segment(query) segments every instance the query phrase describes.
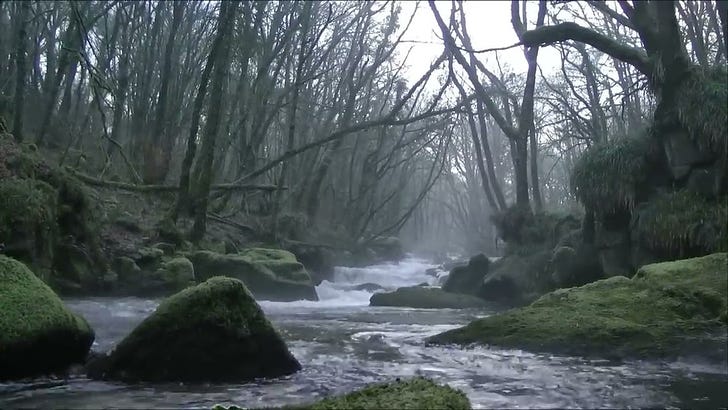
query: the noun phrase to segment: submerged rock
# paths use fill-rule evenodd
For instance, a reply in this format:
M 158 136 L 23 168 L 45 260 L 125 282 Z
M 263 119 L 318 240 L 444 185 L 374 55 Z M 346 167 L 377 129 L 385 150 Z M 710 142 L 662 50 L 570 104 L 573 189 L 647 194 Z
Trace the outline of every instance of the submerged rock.
M 83 362 L 94 339 L 94 334 L 87 322 L 67 309 L 57 295 L 23 264 L 13 259 L 0 255 L 0 380 L 35 376 L 64 370 L 73 364 Z
M 300 371 L 300 365 L 289 351 L 286 345 L 241 281 L 232 278 L 214 277 L 201 284 L 184 290 L 163 301 L 152 315 L 139 325 L 108 354 L 89 364 L 89 376 L 95 378 L 131 381 L 179 381 L 194 382 L 211 381 L 244 382 L 259 378 L 277 377 Z
M 319 300 L 310 277 L 302 264 L 297 261 L 294 255 L 289 252 L 277 249 L 249 248 L 242 251 L 238 254 L 223 255 L 209 251 L 198 251 L 188 255 L 194 266 L 194 270 L 198 280 L 203 280 L 214 275 L 222 275 L 240 279 L 257 299 L 280 301 L 311 300 Z
M 728 265 L 727 253 L 719 253 L 703 257 L 646 265 L 631 279 L 620 276 L 598 281 L 578 288 L 562 289 L 545 295 L 529 306 L 474 321 L 466 326 L 433 336 L 426 341 L 433 344 L 490 344 L 508 348 L 520 348 L 529 350 L 604 357 L 623 357 L 668 356 L 686 351 L 721 354 L 721 349 L 725 349 L 725 334 L 728 290 L 726 286 Z
M 385 293 L 377 293 L 371 296 L 370 301 L 370 306 L 387 306 L 421 308 L 449 308 L 458 309 L 482 307 L 487 303 L 481 299 L 471 295 L 460 294 L 447 292 L 439 288 L 434 288 L 418 286 L 412 287 L 402 287 L 393 292 Z

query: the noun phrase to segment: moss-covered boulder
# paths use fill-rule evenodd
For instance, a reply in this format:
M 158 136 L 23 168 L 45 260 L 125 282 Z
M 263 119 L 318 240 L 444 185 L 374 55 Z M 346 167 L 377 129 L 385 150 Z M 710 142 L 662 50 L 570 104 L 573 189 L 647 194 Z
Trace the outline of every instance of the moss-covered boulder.
M 725 315 L 727 303 L 728 260 L 726 252 L 702 257 L 648 265 L 640 269 L 632 279 L 619 276 L 599 281 L 580 287 L 560 290 L 547 294 L 528 306 L 474 321 L 467 326 L 436 335 L 428 339 L 428 343 L 484 344 L 539 351 L 608 357 L 627 357 L 666 356 L 692 350 L 701 353 L 716 352 L 720 357 L 720 346 L 725 346 Z
M 486 300 L 513 305 L 518 305 L 532 301 L 540 295 L 548 291 L 551 284 L 551 276 L 548 268 L 552 253 L 551 250 L 540 248 L 524 248 L 522 253 L 513 253 L 505 256 L 493 263 L 490 269 L 490 273 L 486 276 L 478 290 L 477 295 Z
M 289 351 L 286 345 L 241 281 L 232 278 L 214 277 L 201 284 L 186 289 L 163 301 L 152 315 L 140 324 L 107 355 L 98 359 L 89 366 L 89 375 L 94 378 L 130 381 L 244 382 L 259 378 L 270 378 L 295 373 L 301 366 Z
M 182 257 L 175 257 L 164 262 L 157 272 L 157 275 L 172 288 L 183 289 L 191 284 L 195 282 L 194 267 L 189 259 Z
M 291 409 L 309 410 L 342 409 L 360 409 L 364 410 L 385 409 L 436 409 L 463 410 L 471 408 L 469 400 L 465 394 L 448 386 L 441 386 L 430 380 L 423 378 L 414 378 L 409 380 L 399 380 L 389 383 L 371 385 L 364 388 L 342 396 L 327 398 L 313 404 L 301 406 L 292 406 Z
M 385 306 L 402 307 L 421 308 L 426 309 L 431 308 L 435 309 L 446 308 L 459 309 L 483 307 L 487 302 L 475 296 L 448 292 L 439 288 L 416 286 L 411 287 L 402 287 L 393 292 L 383 293 L 376 293 L 370 297 L 370 306 Z
M 209 251 L 196 251 L 187 255 L 192 262 L 197 279 L 202 280 L 212 276 L 221 275 L 236 278 L 242 281 L 257 299 L 280 301 L 309 300 L 318 300 L 317 294 L 309 276 L 302 264 L 298 262 L 293 254 L 283 250 L 259 248 L 243 249 L 239 254 L 221 254 Z
M 86 321 L 68 310 L 54 292 L 19 261 L 0 255 L 0 380 L 40 375 L 64 370 L 71 364 L 83 362 L 94 339 L 94 334 Z
M 485 276 L 488 274 L 490 263 L 488 257 L 481 253 L 471 258 L 466 266 L 457 266 L 452 269 L 443 285 L 443 291 L 466 294 L 477 294 Z

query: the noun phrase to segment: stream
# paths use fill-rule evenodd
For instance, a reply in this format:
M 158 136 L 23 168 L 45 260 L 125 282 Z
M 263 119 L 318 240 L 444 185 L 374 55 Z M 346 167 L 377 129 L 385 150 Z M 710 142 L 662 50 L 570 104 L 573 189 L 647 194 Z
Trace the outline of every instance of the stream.
M 282 333 L 295 357 L 302 363 L 303 370 L 289 377 L 246 384 L 209 385 L 205 384 L 128 384 L 93 381 L 79 375 L 65 379 L 42 379 L 0 384 L 0 408 L 61 408 L 84 409 L 113 408 L 209 408 L 217 403 L 251 407 L 277 406 L 312 401 L 322 396 L 345 393 L 370 383 L 421 375 L 462 390 L 467 394 L 474 408 L 627 408 L 662 407 L 718 408 L 728 406 L 728 363 L 714 363 L 688 358 L 672 361 L 636 361 L 616 363 L 492 348 L 424 347 L 425 337 L 465 324 L 473 319 L 491 314 L 498 309 L 465 310 L 368 307 L 371 292 L 353 289 L 358 284 L 375 283 L 388 290 L 403 286 L 437 282 L 437 278 L 424 274 L 432 265 L 423 260 L 408 258 L 397 264 L 376 265 L 364 268 L 337 268 L 333 282 L 324 282 L 317 287 L 319 302 L 259 302 L 267 316 Z M 156 308 L 158 301 L 135 298 L 84 298 L 65 300 L 69 307 L 86 318 L 97 333 L 93 350 L 107 351 Z

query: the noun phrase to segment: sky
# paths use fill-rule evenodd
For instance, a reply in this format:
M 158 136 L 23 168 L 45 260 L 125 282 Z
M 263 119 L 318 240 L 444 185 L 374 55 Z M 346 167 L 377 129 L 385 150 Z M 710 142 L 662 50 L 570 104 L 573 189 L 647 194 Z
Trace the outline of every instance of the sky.
M 412 12 L 416 11 L 414 19 L 404 39 L 402 58 L 406 53 L 407 48 L 412 47 L 408 60 L 407 80 L 411 84 L 427 71 L 431 62 L 437 58 L 443 49 L 439 28 L 427 1 L 418 2 L 412 1 L 401 1 L 402 10 L 401 19 L 403 27 L 410 17 Z M 468 32 L 475 49 L 495 48 L 509 46 L 519 41 L 512 26 L 510 13 L 511 1 L 464 1 Z M 527 67 L 522 47 L 518 47 L 497 53 L 501 64 L 508 64 L 517 74 L 525 74 Z M 538 62 L 545 75 L 560 67 L 560 55 L 553 47 L 542 47 L 539 53 Z M 494 52 L 480 54 L 479 59 L 492 71 L 498 68 Z M 444 19 L 449 19 L 450 1 L 438 1 L 436 5 Z M 537 2 L 532 2 L 528 10 L 529 21 L 535 19 L 537 8 Z M 430 44 L 420 44 L 425 42 Z

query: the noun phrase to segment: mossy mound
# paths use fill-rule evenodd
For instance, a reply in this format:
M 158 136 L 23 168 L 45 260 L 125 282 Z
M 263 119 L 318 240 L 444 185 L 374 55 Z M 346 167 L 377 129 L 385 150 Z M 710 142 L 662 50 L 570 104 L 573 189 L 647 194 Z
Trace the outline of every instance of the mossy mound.
M 370 301 L 370 306 L 384 306 L 440 309 L 444 308 L 461 309 L 482 307 L 487 303 L 481 299 L 474 296 L 463 294 L 451 293 L 438 288 L 434 288 L 416 286 L 412 287 L 402 287 L 393 292 L 385 293 L 377 293 L 371 296 Z
M 58 241 L 58 229 L 55 222 L 57 217 L 56 194 L 52 187 L 41 181 L 11 177 L 0 181 L 0 243 L 4 243 L 6 248 L 5 252 L 34 266 L 41 274 L 46 273 L 50 270 L 56 245 Z
M 587 207 L 600 213 L 605 214 L 626 210 L 631 210 L 644 196 L 649 174 L 652 168 L 650 161 L 651 155 L 655 150 L 655 145 L 653 140 L 643 135 L 638 137 L 625 138 L 592 147 L 583 154 L 575 164 L 571 174 L 571 190 L 579 201 Z
M 292 253 L 282 250 L 253 248 L 242 251 L 238 254 L 221 254 L 209 251 L 199 251 L 190 253 L 188 257 L 192 262 L 198 280 L 203 280 L 214 275 L 222 275 L 236 278 L 243 281 L 257 299 L 283 301 L 306 300 L 318 300 L 316 292 L 309 276 L 302 264 L 298 263 Z
M 214 277 L 201 284 L 184 290 L 163 301 L 152 315 L 141 323 L 106 356 L 89 365 L 89 375 L 95 378 L 131 381 L 189 381 L 211 381 L 244 382 L 259 378 L 276 377 L 297 372 L 301 367 L 241 281 L 232 278 Z
M 192 263 L 189 259 L 182 257 L 175 257 L 162 262 L 160 267 L 153 275 L 153 279 L 161 282 L 160 287 L 166 291 L 179 291 L 193 284 L 195 280 L 194 267 Z
M 696 193 L 686 190 L 660 194 L 636 209 L 632 216 L 633 231 L 637 236 L 641 243 L 651 250 L 661 254 L 690 256 L 728 250 L 728 203 L 724 197 L 718 200 L 709 200 Z
M 469 400 L 465 394 L 448 386 L 442 386 L 424 378 L 413 378 L 413 379 L 388 383 L 371 385 L 359 390 L 342 396 L 327 398 L 310 405 L 289 407 L 290 409 L 309 410 L 342 409 L 360 409 L 364 410 L 385 409 L 439 409 L 458 410 L 471 408 Z
M 79 181 L 67 172 L 45 162 L 42 156 L 33 145 L 18 145 L 8 135 L 1 135 L 0 140 L 0 242 L 5 242 L 7 254 L 31 265 L 39 275 L 53 285 L 64 282 L 89 288 L 98 288 L 109 269 L 101 251 L 97 224 L 98 218 L 87 191 Z M 94 272 L 93 278 L 87 278 L 86 272 Z
M 503 347 L 589 356 L 628 357 L 666 356 L 693 349 L 699 351 L 721 329 L 725 330 L 726 323 L 719 318 L 726 312 L 728 258 L 725 252 L 702 257 L 643 266 L 632 279 L 617 276 L 580 287 L 560 290 L 547 294 L 528 306 L 474 321 L 464 327 L 439 334 L 428 339 L 428 343 L 439 344 L 485 344 Z
M 0 255 L 0 379 L 9 379 L 33 376 L 64 370 L 71 364 L 83 362 L 94 339 L 94 334 L 86 321 L 68 310 L 54 292 L 19 261 Z

